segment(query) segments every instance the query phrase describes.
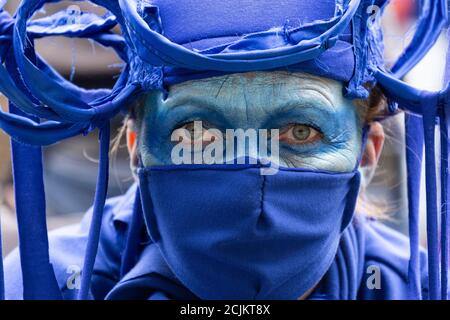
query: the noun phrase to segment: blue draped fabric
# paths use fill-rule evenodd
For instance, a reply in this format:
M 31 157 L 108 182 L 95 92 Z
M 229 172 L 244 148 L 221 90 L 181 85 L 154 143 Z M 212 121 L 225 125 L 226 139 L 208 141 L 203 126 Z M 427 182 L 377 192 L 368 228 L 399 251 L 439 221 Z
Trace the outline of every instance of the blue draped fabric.
M 320 288 L 329 288 L 315 297 L 346 298 L 418 298 L 445 299 L 448 287 L 448 211 L 445 200 L 448 196 L 448 113 L 449 88 L 438 92 L 419 91 L 400 80 L 427 52 L 435 42 L 447 20 L 447 0 L 421 0 L 416 35 L 389 72 L 383 65 L 382 34 L 378 16 L 373 17 L 368 9 L 373 5 L 384 8 L 389 0 L 268 1 L 230 0 L 212 7 L 209 1 L 177 0 L 132 1 L 124 0 L 92 0 L 110 12 L 102 17 L 86 12 L 74 23 L 68 23 L 70 13 L 62 11 L 44 18 L 31 20 L 33 14 L 45 4 L 59 0 L 23 0 L 14 18 L 0 9 L 0 92 L 6 95 L 12 105 L 11 112 L 0 111 L 0 127 L 13 138 L 13 156 L 18 219 L 20 232 L 23 289 L 17 281 L 6 282 L 12 296 L 56 298 L 59 294 L 55 287 L 55 274 L 59 288 L 63 288 L 65 258 L 83 266 L 80 292 L 65 290 L 64 297 L 85 299 L 91 297 L 125 298 L 133 293 L 146 298 L 193 298 L 189 290 L 178 283 L 152 245 L 136 249 L 142 223 L 138 209 L 126 239 L 126 254 L 113 264 L 114 275 L 101 269 L 109 260 L 104 255 L 121 256 L 122 245 L 109 233 L 106 241 L 101 231 L 110 219 L 128 229 L 128 216 L 125 225 L 111 214 L 111 205 L 104 210 L 108 176 L 109 121 L 142 93 L 151 89 L 165 90 L 167 86 L 189 80 L 230 73 L 270 70 L 285 70 L 310 73 L 344 82 L 348 98 L 365 98 L 368 94 L 366 83 L 378 84 L 389 99 L 414 116 L 407 115 L 407 147 L 412 146 L 417 152 L 425 144 L 428 255 L 426 271 L 418 242 L 419 160 L 407 152 L 410 223 L 410 249 L 409 264 L 398 248 L 404 249 L 404 241 L 370 222 L 344 235 L 336 260 Z M 89 233 L 79 237 L 76 252 L 68 252 L 64 236 L 55 239 L 56 252 L 50 243 L 48 257 L 44 195 L 40 154 L 40 146 L 51 144 L 79 134 L 85 134 L 95 129 L 100 131 L 100 160 L 94 210 L 84 224 L 92 222 Z M 33 51 L 32 40 L 48 36 L 58 36 L 87 38 L 114 49 L 124 62 L 122 73 L 112 89 L 88 90 L 76 86 L 63 78 Z M 367 290 L 361 286 L 365 279 L 363 270 L 370 257 L 383 265 L 384 280 L 395 284 L 394 288 L 379 292 Z M 438 205 L 434 131 L 436 123 L 441 125 L 441 198 L 442 204 Z M 391 249 L 377 237 L 381 234 L 398 245 Z M 0 267 L 0 299 L 3 295 L 3 279 Z M 121 26 L 122 35 L 114 33 L 113 28 L 117 25 Z M 138 255 L 152 262 L 151 270 L 146 270 L 149 266 Z M 6 265 L 8 271 L 14 265 L 12 257 Z M 42 275 L 37 279 L 31 279 L 34 274 Z M 440 235 L 438 222 L 440 213 L 441 217 Z M 56 266 L 53 271 L 48 259 Z M 429 272 L 429 277 L 423 277 L 423 272 Z M 367 236 L 360 236 L 362 228 Z M 34 222 L 37 227 L 29 231 Z M 409 270 L 407 277 L 402 270 Z
M 136 260 L 131 269 L 121 276 L 121 265 L 128 246 L 127 240 L 136 212 L 135 200 L 138 186 L 134 184 L 124 195 L 107 200 L 103 217 L 103 225 L 98 254 L 95 264 L 90 292 L 93 299 L 125 300 L 130 299 L 179 299 L 194 300 L 198 298 L 175 277 L 165 262 L 158 249 L 151 241 L 143 227 L 135 244 Z M 314 300 L 325 299 L 409 299 L 407 276 L 409 258 L 408 253 L 408 238 L 375 221 L 368 219 L 363 216 L 358 216 L 344 233 L 339 246 L 338 254 L 341 258 L 335 260 L 329 270 L 309 298 Z M 69 274 L 67 270 L 68 266 L 80 266 L 83 262 L 84 250 L 88 237 L 89 227 L 92 217 L 92 208 L 86 214 L 81 224 L 67 227 L 50 233 L 50 255 L 64 299 L 75 299 L 79 289 L 67 286 Z M 20 268 L 20 257 L 17 250 L 5 259 L 6 283 L 6 299 L 21 299 L 21 273 L 16 271 Z M 376 266 L 380 270 L 381 290 L 372 290 L 366 285 L 372 273 L 367 271 L 370 266 Z M 428 294 L 426 257 L 425 252 L 421 250 L 420 278 L 424 284 L 422 295 L 427 298 Z

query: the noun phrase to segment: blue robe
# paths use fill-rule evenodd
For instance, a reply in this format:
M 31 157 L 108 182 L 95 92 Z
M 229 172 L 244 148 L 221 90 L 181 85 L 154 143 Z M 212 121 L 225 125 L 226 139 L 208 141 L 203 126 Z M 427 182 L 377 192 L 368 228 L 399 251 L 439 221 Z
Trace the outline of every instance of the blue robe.
M 409 299 L 407 278 L 409 254 L 408 238 L 376 221 L 358 215 L 344 233 L 334 262 L 308 299 Z M 134 267 L 124 275 L 119 274 L 127 237 L 127 230 L 131 222 L 136 189 L 135 184 L 122 196 L 109 199 L 106 204 L 104 215 L 100 242 L 93 275 L 90 295 L 91 299 L 198 299 L 195 295 L 182 285 L 168 267 L 155 244 L 151 242 L 143 229 Z M 50 233 L 50 255 L 59 285 L 65 299 L 75 299 L 78 293 L 77 287 L 76 270 L 81 270 L 92 212 L 92 208 L 86 214 L 81 224 L 59 229 Z M 22 299 L 22 284 L 19 254 L 17 248 L 5 260 L 6 299 Z M 421 263 L 423 297 L 427 298 L 428 284 L 426 268 L 426 255 L 422 250 Z

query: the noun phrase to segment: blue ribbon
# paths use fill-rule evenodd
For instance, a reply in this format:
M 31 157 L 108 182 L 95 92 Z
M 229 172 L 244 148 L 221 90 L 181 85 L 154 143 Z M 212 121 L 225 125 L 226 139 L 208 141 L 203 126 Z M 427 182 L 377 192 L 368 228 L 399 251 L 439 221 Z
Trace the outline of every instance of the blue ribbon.
M 81 300 L 86 300 L 89 296 L 90 284 L 95 263 L 95 259 L 97 254 L 104 208 L 107 192 L 109 169 L 109 162 L 108 158 L 110 137 L 110 126 L 107 122 L 104 127 L 100 129 L 99 133 L 100 137 L 100 146 L 99 171 L 97 179 L 96 191 L 94 200 L 93 215 L 89 232 L 84 263 L 82 271 L 81 286 L 78 298 Z

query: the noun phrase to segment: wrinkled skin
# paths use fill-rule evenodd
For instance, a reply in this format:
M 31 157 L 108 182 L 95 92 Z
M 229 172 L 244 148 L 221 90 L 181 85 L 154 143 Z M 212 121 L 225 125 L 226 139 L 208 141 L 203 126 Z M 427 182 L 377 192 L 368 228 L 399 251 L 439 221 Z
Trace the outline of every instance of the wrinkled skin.
M 343 97 L 343 84 L 337 81 L 299 73 L 275 72 L 259 72 L 255 73 L 238 74 L 191 81 L 172 86 L 166 97 L 160 92 L 149 93 L 143 107 L 137 109 L 138 149 L 143 166 L 172 164 L 171 151 L 176 142 L 170 140 L 174 130 L 189 127 L 191 122 L 201 120 L 209 129 L 214 128 L 225 132 L 225 129 L 272 129 L 276 128 L 280 130 L 280 155 L 279 164 L 283 166 L 318 169 L 340 172 L 347 172 L 354 169 L 361 151 L 361 137 L 365 110 L 355 107 L 352 101 Z M 293 129 L 302 134 L 301 140 L 296 139 L 297 135 L 292 135 Z

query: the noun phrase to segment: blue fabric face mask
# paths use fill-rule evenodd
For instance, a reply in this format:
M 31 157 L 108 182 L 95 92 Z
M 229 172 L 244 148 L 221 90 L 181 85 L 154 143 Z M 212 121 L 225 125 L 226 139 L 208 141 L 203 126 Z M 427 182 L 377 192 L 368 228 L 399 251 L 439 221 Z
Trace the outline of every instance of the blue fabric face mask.
M 181 165 L 149 167 L 138 170 L 145 221 L 151 238 L 158 246 L 169 267 L 183 285 L 201 299 L 298 299 L 319 282 L 334 260 L 341 235 L 352 219 L 360 183 L 360 173 L 356 169 L 349 173 L 337 173 L 282 167 L 276 175 L 261 175 L 262 165 Z

